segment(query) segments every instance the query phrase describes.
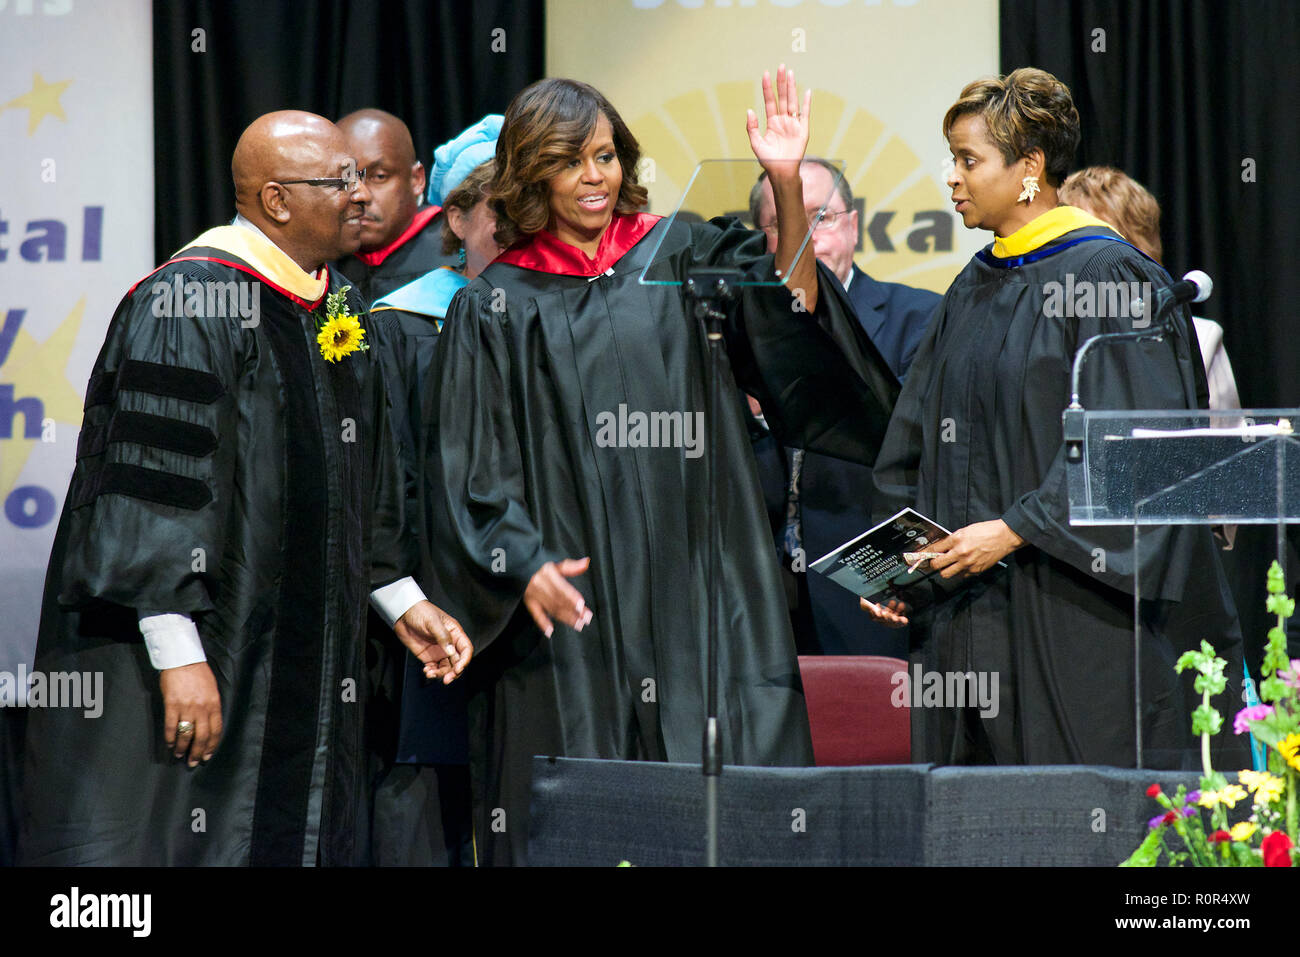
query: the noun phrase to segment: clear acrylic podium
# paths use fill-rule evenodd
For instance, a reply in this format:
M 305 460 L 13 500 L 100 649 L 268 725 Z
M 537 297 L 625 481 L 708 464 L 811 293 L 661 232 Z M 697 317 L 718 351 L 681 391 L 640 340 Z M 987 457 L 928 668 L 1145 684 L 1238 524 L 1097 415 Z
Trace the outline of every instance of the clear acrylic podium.
M 1134 673 L 1137 766 L 1142 767 L 1140 646 L 1141 556 L 1143 529 L 1151 536 L 1159 526 L 1273 524 L 1277 526 L 1277 559 L 1285 567 L 1285 525 L 1300 522 L 1300 437 L 1292 429 L 1300 424 L 1300 410 L 1259 409 L 1241 410 L 1086 410 L 1072 407 L 1063 414 L 1071 525 L 1131 526 L 1133 539 Z

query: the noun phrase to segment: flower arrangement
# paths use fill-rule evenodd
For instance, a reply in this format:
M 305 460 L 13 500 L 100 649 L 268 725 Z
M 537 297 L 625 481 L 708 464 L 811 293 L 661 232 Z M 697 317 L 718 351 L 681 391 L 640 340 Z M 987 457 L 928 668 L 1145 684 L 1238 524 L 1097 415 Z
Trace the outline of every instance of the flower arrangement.
M 339 290 L 328 295 L 323 315 L 317 318 L 317 340 L 323 357 L 326 361 L 335 362 L 355 351 L 367 351 L 370 345 L 363 341 L 367 331 L 360 326 L 360 316 L 347 313 L 346 295 L 351 286 L 344 286 Z
M 1267 771 L 1238 771 L 1236 784 L 1210 766 L 1210 736 L 1220 731 L 1224 720 L 1209 699 L 1225 689 L 1224 662 L 1204 640 L 1199 651 L 1185 652 L 1175 665 L 1180 673 L 1189 668 L 1196 670 L 1195 689 L 1203 698 L 1191 717 L 1193 733 L 1200 735 L 1203 772 L 1199 790 L 1188 792 L 1181 785 L 1171 798 L 1155 783 L 1147 791 L 1165 810 L 1149 821 L 1150 833 L 1122 866 L 1155 866 L 1163 855 L 1167 864 L 1203 866 L 1292 866 L 1298 862 L 1298 789 L 1300 785 L 1300 660 L 1287 660 L 1285 622 L 1294 612 L 1296 602 L 1285 594 L 1285 578 L 1277 561 L 1268 571 L 1268 611 L 1277 616 L 1277 624 L 1270 629 L 1262 668 L 1259 695 L 1263 703 L 1242 709 L 1232 721 L 1235 734 L 1250 732 L 1268 748 Z M 1249 801 L 1250 815 L 1230 825 L 1228 812 Z M 1209 811 L 1208 826 L 1201 815 Z

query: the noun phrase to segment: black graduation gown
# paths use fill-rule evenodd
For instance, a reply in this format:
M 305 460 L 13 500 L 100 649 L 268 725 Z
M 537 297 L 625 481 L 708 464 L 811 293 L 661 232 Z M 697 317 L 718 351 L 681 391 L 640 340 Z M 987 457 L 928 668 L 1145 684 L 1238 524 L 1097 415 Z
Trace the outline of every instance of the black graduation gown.
M 659 222 L 602 276 L 558 275 L 497 261 L 453 300 L 434 358 L 438 413 L 429 464 L 433 555 L 439 575 L 478 649 L 470 670 L 471 770 L 475 778 L 476 840 L 480 864 L 525 861 L 532 755 L 694 762 L 700 760 L 705 706 L 707 611 L 706 581 L 708 509 L 705 459 L 675 448 L 601 446 L 600 413 L 705 411 L 706 337 L 675 287 L 639 285 L 638 276 L 666 231 L 657 259 L 680 280 L 691 263 L 733 266 L 771 278 L 763 236 L 731 225 Z M 791 633 L 752 453 L 734 388 L 737 379 L 761 399 L 773 425 L 791 442 L 871 462 L 897 388 L 829 273 L 822 269 L 817 314 L 797 313 L 783 288 L 748 289 L 726 326 L 728 361 L 716 452 L 721 481 L 715 517 L 720 527 L 720 725 L 726 764 L 805 765 L 813 763 L 807 719 Z M 595 619 L 579 633 L 557 623 L 552 638 L 544 638 L 521 603 L 530 577 L 544 562 L 591 556 L 590 570 L 571 582 L 582 594 Z
M 312 311 L 261 280 L 259 324 L 242 329 L 238 319 L 154 317 L 152 286 L 174 280 L 245 282 L 262 277 L 216 261 L 166 264 L 125 297 L 114 315 L 88 387 L 77 461 L 49 563 L 35 665 L 38 670 L 100 671 L 104 674 L 103 715 L 89 720 L 77 709 L 32 709 L 28 715 L 21 861 L 28 864 L 245 865 L 355 864 L 367 861 L 367 805 L 362 738 L 366 683 L 362 633 L 368 590 L 409 573 L 414 565 L 392 442 L 374 439 L 387 428 L 381 369 L 363 352 L 329 364 L 320 355 Z M 194 619 L 221 695 L 224 736 L 212 760 L 191 770 L 165 748 L 160 684 L 138 629 L 136 609 L 185 613 Z M 190 247 L 184 257 L 212 257 L 246 265 L 225 251 Z
M 807 565 L 871 527 L 872 469 L 847 461 L 806 451 L 802 456 L 798 488 L 798 518 L 803 561 L 797 567 L 787 539 L 788 501 L 795 450 L 779 448 L 766 432 L 755 441 L 754 449 L 790 596 L 792 625 L 799 654 L 850 655 L 878 655 L 907 658 L 907 628 L 889 628 L 865 617 L 859 605 L 858 596 L 827 577 L 807 569 Z M 847 291 L 859 323 L 900 381 L 904 381 L 928 323 L 941 298 L 938 294 L 900 284 L 877 281 L 854 265 L 852 281 Z
M 372 859 L 377 866 L 438 866 L 472 864 L 465 681 L 459 680 L 450 685 L 425 679 L 421 663 L 393 638 L 392 630 L 373 609 L 367 624 L 367 654 L 372 694 L 366 711 L 374 811 L 372 826 Z M 432 393 L 427 380 L 439 329 L 433 317 L 392 309 L 371 312 L 366 319 L 374 359 L 383 364 L 389 393 L 389 422 L 405 477 L 407 512 L 414 528 L 424 528 L 424 443 Z M 448 603 L 433 574 L 427 536 L 419 534 L 417 579 L 428 598 L 443 608 Z
M 1133 329 L 1130 318 L 1051 318 L 1045 309 L 1045 283 L 1123 281 L 1167 285 L 1167 273 L 1105 228 L 1087 227 L 1068 232 L 1011 266 L 991 265 L 978 254 L 951 285 L 917 354 L 876 465 L 877 520 L 908 504 L 952 529 L 1000 517 L 1027 542 L 959 596 L 912 620 L 913 661 L 928 671 L 998 672 L 999 713 L 979 719 L 949 707 L 913 707 L 913 754 L 918 760 L 959 763 L 1040 764 L 1079 763 L 1133 766 L 1132 599 L 1133 555 L 1131 529 L 1069 526 L 1061 415 L 1067 401 L 1074 350 L 1093 334 Z M 1162 628 L 1171 601 L 1223 601 L 1209 528 L 1144 529 L 1142 550 L 1143 640 L 1144 745 L 1148 767 L 1183 764 L 1191 722 L 1172 667 L 1178 650 Z M 1177 331 L 1158 341 L 1103 346 L 1091 353 L 1084 367 L 1080 399 L 1087 408 L 1143 409 L 1196 408 L 1205 387 L 1198 346 L 1184 310 Z M 1185 637 L 1194 648 L 1204 636 L 1232 661 L 1232 635 L 1203 630 Z M 1230 632 L 1235 617 L 1228 599 L 1213 620 Z M 1192 572 L 1211 577 L 1205 594 L 1190 590 Z

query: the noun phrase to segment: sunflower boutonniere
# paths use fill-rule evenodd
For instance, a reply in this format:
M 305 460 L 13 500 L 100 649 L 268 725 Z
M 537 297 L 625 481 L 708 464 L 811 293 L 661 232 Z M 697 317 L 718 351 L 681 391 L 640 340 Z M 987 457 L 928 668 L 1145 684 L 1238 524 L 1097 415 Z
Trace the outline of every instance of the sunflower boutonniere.
M 370 345 L 363 340 L 367 331 L 360 326 L 360 316 L 347 313 L 346 295 L 351 286 L 345 286 L 327 297 L 324 312 L 317 319 L 317 340 L 323 357 L 326 361 L 335 362 L 355 351 L 367 351 Z

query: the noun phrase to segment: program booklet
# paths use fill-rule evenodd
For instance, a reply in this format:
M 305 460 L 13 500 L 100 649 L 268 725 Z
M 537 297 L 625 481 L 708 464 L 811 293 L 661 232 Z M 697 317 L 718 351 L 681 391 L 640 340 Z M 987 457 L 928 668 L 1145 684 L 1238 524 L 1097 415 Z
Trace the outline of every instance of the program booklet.
M 852 592 L 876 604 L 896 599 L 907 603 L 914 612 L 943 600 L 969 583 L 969 578 L 942 579 L 938 570 L 931 570 L 925 546 L 947 537 L 949 530 L 910 508 L 905 508 L 890 518 L 840 546 L 811 564 L 811 568 Z

